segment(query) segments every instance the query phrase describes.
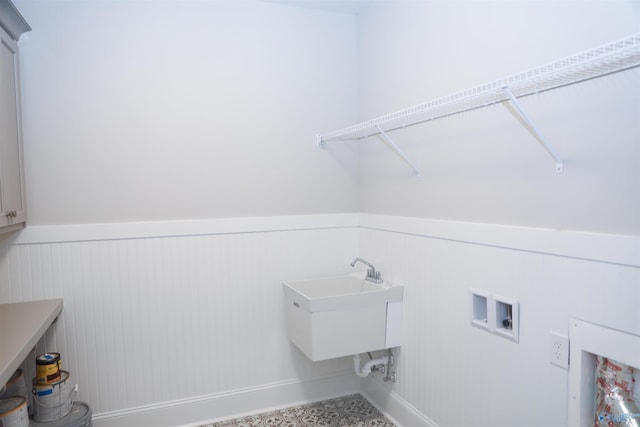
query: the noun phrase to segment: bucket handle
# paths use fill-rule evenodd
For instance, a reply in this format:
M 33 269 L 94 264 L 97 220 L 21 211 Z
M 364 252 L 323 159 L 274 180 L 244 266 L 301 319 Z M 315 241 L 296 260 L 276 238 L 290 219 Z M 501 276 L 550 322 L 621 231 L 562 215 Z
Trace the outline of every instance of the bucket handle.
M 50 409 L 57 408 L 67 404 L 67 402 L 71 400 L 72 405 L 74 403 L 73 396 L 74 393 L 77 393 L 78 389 L 77 383 L 69 393 L 68 397 L 62 402 L 58 404 L 48 405 L 38 400 L 38 396 L 34 389 L 33 397 L 35 402 L 36 402 L 41 406 Z

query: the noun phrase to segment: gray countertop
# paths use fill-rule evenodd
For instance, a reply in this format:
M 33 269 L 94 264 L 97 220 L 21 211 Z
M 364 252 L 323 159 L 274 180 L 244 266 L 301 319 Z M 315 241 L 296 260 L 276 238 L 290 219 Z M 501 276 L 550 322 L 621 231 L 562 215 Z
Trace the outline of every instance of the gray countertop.
M 60 313 L 64 304 L 62 299 L 47 300 L 5 304 L 0 304 L 0 388 L 4 385 L 18 368 Z

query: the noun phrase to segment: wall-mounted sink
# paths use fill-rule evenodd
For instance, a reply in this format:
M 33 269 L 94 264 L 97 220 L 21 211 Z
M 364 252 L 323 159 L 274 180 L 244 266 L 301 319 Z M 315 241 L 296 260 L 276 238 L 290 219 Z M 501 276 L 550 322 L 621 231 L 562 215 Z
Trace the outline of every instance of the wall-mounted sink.
M 316 361 L 399 346 L 400 345 L 403 286 L 393 286 L 387 282 L 376 284 L 367 281 L 362 274 L 349 275 L 287 282 L 283 282 L 287 320 L 288 333 L 290 340 L 312 360 Z
M 362 275 L 351 275 L 287 282 L 283 282 L 285 296 L 297 302 L 301 308 L 311 312 L 339 310 L 364 307 L 391 301 L 402 301 L 403 287 L 393 287 L 389 283 L 375 284 L 365 280 Z

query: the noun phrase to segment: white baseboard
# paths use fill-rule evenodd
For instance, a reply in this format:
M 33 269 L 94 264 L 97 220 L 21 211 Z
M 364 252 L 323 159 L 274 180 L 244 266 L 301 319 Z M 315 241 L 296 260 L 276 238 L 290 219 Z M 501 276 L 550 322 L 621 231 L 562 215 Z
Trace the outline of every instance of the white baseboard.
M 349 371 L 328 377 L 309 380 L 297 380 L 281 382 L 228 392 L 202 396 L 106 413 L 93 415 L 92 421 L 93 427 L 138 427 L 143 426 L 166 427 L 192 427 L 239 416 L 258 413 L 332 398 L 360 392 L 359 379 Z
M 381 383 L 379 379 L 373 378 L 371 376 L 361 380 L 360 393 L 391 421 L 398 427 L 440 427 L 435 422 L 427 417 L 391 390 L 393 385 L 386 383 Z

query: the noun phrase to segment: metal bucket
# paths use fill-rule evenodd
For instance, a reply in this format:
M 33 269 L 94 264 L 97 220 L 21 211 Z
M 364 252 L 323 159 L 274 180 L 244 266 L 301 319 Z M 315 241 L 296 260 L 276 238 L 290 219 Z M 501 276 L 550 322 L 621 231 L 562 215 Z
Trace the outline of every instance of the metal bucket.
M 21 369 L 17 369 L 6 384 L 4 391 L 0 392 L 0 399 L 2 398 L 18 396 L 28 397 L 27 392 L 26 383 L 24 379 L 23 372 Z
M 35 377 L 33 381 L 33 419 L 39 422 L 47 422 L 56 420 L 66 416 L 70 412 L 73 402 L 73 395 L 74 387 L 70 381 L 70 374 L 66 371 L 61 371 L 61 380 L 52 384 L 42 384 L 38 383 Z
M 55 421 L 43 423 L 32 421 L 30 425 L 32 427 L 92 427 L 91 417 L 92 413 L 90 408 L 86 403 L 80 402 L 75 402 L 70 411 L 66 416 Z
M 0 427 L 29 427 L 29 419 L 26 398 L 17 396 L 3 399 L 0 399 Z

